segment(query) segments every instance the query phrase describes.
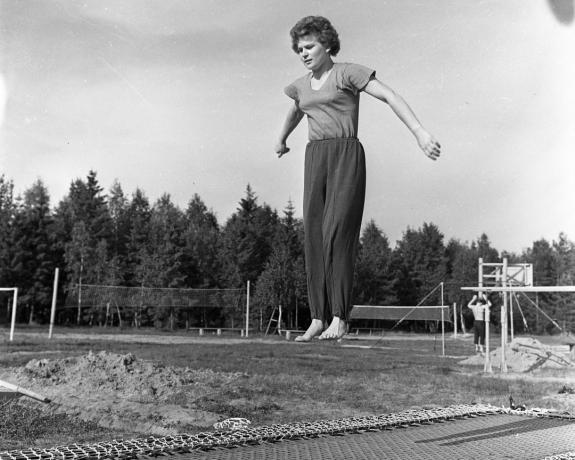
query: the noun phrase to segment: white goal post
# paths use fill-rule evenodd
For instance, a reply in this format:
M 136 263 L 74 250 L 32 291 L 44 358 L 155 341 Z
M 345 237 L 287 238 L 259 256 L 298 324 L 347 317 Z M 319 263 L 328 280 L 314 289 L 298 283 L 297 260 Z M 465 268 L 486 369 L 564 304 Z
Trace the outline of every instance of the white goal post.
M 16 317 L 17 300 L 18 294 L 18 288 L 10 288 L 0 287 L 0 292 L 13 292 L 12 306 L 11 311 L 10 339 L 8 340 L 13 341 Z

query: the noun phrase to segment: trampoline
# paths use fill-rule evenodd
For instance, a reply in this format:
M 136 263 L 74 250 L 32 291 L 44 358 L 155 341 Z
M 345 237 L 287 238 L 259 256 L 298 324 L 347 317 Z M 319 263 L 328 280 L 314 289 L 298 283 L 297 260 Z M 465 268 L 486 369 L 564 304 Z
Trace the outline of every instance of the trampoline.
M 458 405 L 439 409 L 411 410 L 394 414 L 323 421 L 243 428 L 233 431 L 217 431 L 159 438 L 153 437 L 88 445 L 61 446 L 50 449 L 0 452 L 0 460 L 94 459 L 149 458 L 168 455 L 175 460 L 214 459 L 252 460 L 293 459 L 359 459 L 363 460 L 392 459 L 575 459 L 575 415 L 544 411 L 517 411 L 486 405 Z

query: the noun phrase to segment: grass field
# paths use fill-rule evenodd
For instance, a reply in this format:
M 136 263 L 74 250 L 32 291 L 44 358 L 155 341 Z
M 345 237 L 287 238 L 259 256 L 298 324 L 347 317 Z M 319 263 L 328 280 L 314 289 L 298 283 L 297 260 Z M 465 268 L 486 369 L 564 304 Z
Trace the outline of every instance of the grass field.
M 7 380 L 10 374 L 34 358 L 59 359 L 82 356 L 90 352 L 131 353 L 140 360 L 168 367 L 208 370 L 212 372 L 240 376 L 227 383 L 220 383 L 192 398 L 176 391 L 168 400 L 171 405 L 180 405 L 183 409 L 215 414 L 220 418 L 245 417 L 257 425 L 395 412 L 411 408 L 423 408 L 477 402 L 508 406 L 510 394 L 516 402 L 535 407 L 575 411 L 575 395 L 557 395 L 563 385 L 574 385 L 575 375 L 570 369 L 540 371 L 536 374 L 502 375 L 496 368 L 491 375 L 484 374 L 482 367 L 471 367 L 458 364 L 474 350 L 470 337 L 446 340 L 446 357 L 442 357 L 439 336 L 386 335 L 380 340 L 346 340 L 343 344 L 315 342 L 311 344 L 288 342 L 279 337 L 241 339 L 237 336 L 192 338 L 184 334 L 178 335 L 145 331 L 135 340 L 126 333 L 116 336 L 116 340 L 84 334 L 98 334 L 95 330 L 67 331 L 81 334 L 67 335 L 58 332 L 52 340 L 28 330 L 17 334 L 13 343 L 7 340 L 7 330 L 0 330 L 0 378 Z M 127 426 L 110 428 L 78 416 L 50 411 L 49 406 L 26 398 L 17 403 L 0 404 L 0 450 L 46 447 L 76 443 L 100 442 L 147 435 Z M 202 430 L 191 424 L 188 432 Z

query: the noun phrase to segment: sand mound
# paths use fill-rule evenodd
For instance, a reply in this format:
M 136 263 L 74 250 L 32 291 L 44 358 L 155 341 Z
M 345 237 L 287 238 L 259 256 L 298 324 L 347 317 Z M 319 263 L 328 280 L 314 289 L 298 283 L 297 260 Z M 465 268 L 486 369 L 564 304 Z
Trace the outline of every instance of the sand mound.
M 551 347 L 544 345 L 536 339 L 530 338 L 517 338 L 506 346 L 505 353 L 505 359 L 509 371 L 514 372 L 528 372 L 544 368 L 556 368 L 554 369 L 575 367 L 575 363 L 567 355 L 554 351 Z M 460 362 L 460 364 L 469 365 L 483 365 L 485 361 L 484 355 L 474 355 Z M 501 348 L 498 348 L 490 353 L 491 364 L 495 367 L 500 365 L 502 357 Z
M 167 435 L 194 429 L 204 429 L 223 418 L 217 414 L 200 410 L 194 407 L 197 400 L 219 391 L 225 386 L 230 385 L 245 375 L 240 373 L 222 373 L 204 369 L 174 368 L 140 360 L 131 354 L 120 355 L 103 351 L 78 357 L 53 360 L 33 359 L 23 368 L 15 369 L 4 378 L 52 399 L 53 403 L 44 407 L 55 412 L 64 412 L 82 419 L 94 421 L 102 426 L 116 428 L 128 429 L 139 433 Z

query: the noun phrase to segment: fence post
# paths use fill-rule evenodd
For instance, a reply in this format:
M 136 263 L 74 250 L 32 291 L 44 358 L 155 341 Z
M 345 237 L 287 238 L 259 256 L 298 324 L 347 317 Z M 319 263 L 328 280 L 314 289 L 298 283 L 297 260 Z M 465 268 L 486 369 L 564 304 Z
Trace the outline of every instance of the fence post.
M 507 336 L 508 332 L 508 316 L 507 312 L 508 306 L 508 296 L 506 292 L 503 292 L 503 303 L 501 309 L 501 352 L 500 357 L 501 361 L 500 368 L 501 372 L 507 373 L 506 352 L 506 347 L 508 340 Z M 506 288 L 507 284 L 507 272 L 508 262 L 506 257 L 503 257 L 503 265 L 502 272 L 503 270 L 502 281 L 502 287 Z
M 454 315 L 454 338 L 457 338 L 458 334 L 458 320 L 457 307 L 457 303 L 455 302 L 453 303 Z
M 51 310 L 50 318 L 49 333 L 49 339 L 51 339 L 53 334 L 53 328 L 55 320 L 56 305 L 57 299 L 57 294 L 59 274 L 59 268 L 56 268 L 55 271 L 53 287 L 53 292 Z
M 245 337 L 249 337 L 249 324 L 250 304 L 250 282 L 248 279 L 247 283 L 246 308 L 245 330 Z
M 445 327 L 444 319 L 445 321 L 444 314 L 444 309 L 442 304 L 441 315 L 441 320 L 442 340 L 442 356 L 445 356 Z
M 15 288 L 14 291 L 13 303 L 12 307 L 10 335 L 10 341 L 13 341 L 14 332 L 16 319 L 17 297 L 18 297 L 18 288 Z

